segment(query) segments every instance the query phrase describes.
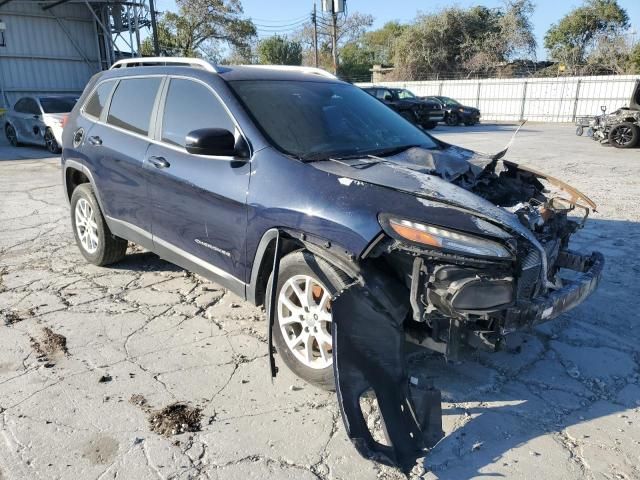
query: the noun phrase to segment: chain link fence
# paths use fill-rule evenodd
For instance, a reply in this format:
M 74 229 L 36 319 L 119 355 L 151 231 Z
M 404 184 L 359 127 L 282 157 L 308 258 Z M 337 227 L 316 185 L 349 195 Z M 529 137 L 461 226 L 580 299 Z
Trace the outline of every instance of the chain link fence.
M 609 76 L 560 77 L 550 78 L 533 78 L 446 80 L 379 82 L 375 85 L 408 89 L 418 96 L 445 96 L 453 98 L 463 104 L 481 109 L 482 120 L 505 121 L 515 121 L 526 120 L 546 122 L 575 122 L 576 117 L 601 114 L 601 106 L 606 106 L 608 112 L 628 105 L 636 84 L 640 79 L 640 75 L 615 75 Z M 356 84 L 362 87 L 374 85 L 369 82 Z

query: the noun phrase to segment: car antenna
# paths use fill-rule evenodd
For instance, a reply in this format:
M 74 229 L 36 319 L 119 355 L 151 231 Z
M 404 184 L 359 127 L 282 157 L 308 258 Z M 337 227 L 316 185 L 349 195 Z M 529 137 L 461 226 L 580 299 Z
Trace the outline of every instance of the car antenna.
M 509 149 L 512 145 L 514 142 L 517 135 L 521 128 L 527 121 L 528 120 L 523 120 L 513 134 L 510 140 L 507 144 L 504 149 L 495 154 L 491 157 L 494 161 L 498 160 L 504 157 Z

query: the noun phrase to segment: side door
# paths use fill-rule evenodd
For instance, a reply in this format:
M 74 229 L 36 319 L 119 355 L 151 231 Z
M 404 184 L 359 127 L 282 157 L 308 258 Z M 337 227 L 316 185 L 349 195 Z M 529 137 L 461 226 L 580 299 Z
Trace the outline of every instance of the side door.
M 250 163 L 229 157 L 219 157 L 189 154 L 184 147 L 187 133 L 202 128 L 220 128 L 228 130 L 238 137 L 241 133 L 235 121 L 212 88 L 194 79 L 176 77 L 169 79 L 165 89 L 163 107 L 159 110 L 156 139 L 147 152 L 145 167 L 148 173 L 150 192 L 153 210 L 153 238 L 155 250 L 163 256 L 189 269 L 213 278 L 237 293 L 244 295 L 245 263 L 245 244 L 247 217 L 246 201 L 250 176 Z
M 84 107 L 83 114 L 88 115 L 87 110 L 106 100 L 106 106 L 100 111 L 100 116 L 85 133 L 85 151 L 88 165 L 94 179 L 107 220 L 115 233 L 126 232 L 126 237 L 143 245 L 151 245 L 151 210 L 143 164 L 150 141 L 149 135 L 163 76 L 125 78 L 115 81 L 115 85 L 100 84 Z M 109 98 L 104 100 L 106 94 Z
M 25 113 L 23 117 L 23 121 L 25 140 L 31 143 L 40 144 L 44 144 L 44 130 L 43 132 L 44 125 L 42 117 L 43 114 L 37 101 L 34 98 L 28 97 L 25 100 Z
M 11 122 L 16 131 L 19 141 L 26 142 L 30 141 L 30 137 L 27 126 L 27 117 L 29 116 L 28 107 L 28 98 L 25 97 L 18 100 L 14 106 L 13 110 L 11 113 Z

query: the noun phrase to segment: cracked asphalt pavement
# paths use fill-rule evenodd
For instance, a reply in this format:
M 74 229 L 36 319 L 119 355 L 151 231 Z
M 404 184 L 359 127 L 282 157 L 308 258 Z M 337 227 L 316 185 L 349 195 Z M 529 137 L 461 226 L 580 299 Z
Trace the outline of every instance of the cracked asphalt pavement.
M 267 357 L 265 314 L 221 288 L 132 245 L 124 262 L 106 269 L 87 264 L 73 242 L 67 205 L 62 192 L 59 161 L 38 148 L 12 148 L 0 142 L 0 479 L 187 479 L 403 479 L 397 471 L 360 458 L 345 435 L 334 394 L 318 390 L 295 378 L 277 359 L 281 371 L 272 385 Z M 601 208 L 574 238 L 574 247 L 601 250 L 608 261 L 600 289 L 583 305 L 554 321 L 514 337 L 510 350 L 492 354 L 468 352 L 460 362 L 448 363 L 440 356 L 418 351 L 411 356 L 411 369 L 430 376 L 443 392 L 443 422 L 446 436 L 413 471 L 412 477 L 451 479 L 498 476 L 514 479 L 639 479 L 640 475 L 640 330 L 638 326 L 640 251 L 640 149 L 624 151 L 598 145 L 588 139 L 575 137 L 571 125 L 527 124 L 507 156 L 564 179 L 592 197 Z M 468 128 L 439 128 L 432 133 L 444 140 L 491 153 L 503 148 L 515 127 L 481 125 Z M 152 432 L 149 415 L 178 401 L 200 411 L 200 431 L 179 433 L 187 424 L 176 425 L 176 435 L 163 436 Z M 374 414 L 370 416 L 372 428 L 380 428 Z

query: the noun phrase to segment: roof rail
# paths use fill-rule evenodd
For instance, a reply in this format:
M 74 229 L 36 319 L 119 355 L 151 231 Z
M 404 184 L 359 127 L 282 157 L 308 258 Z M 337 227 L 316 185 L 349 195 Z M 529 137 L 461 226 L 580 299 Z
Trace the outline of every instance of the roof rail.
M 322 76 L 333 79 L 337 79 L 337 77 L 329 72 L 320 68 L 303 66 L 277 65 L 242 65 L 243 67 L 247 67 L 264 69 L 268 69 L 284 71 L 295 71 L 303 73 L 313 74 Z
M 183 65 L 196 67 L 211 72 L 217 73 L 216 68 L 210 63 L 202 59 L 185 57 L 139 57 L 135 58 L 129 58 L 120 60 L 114 63 L 110 68 L 111 69 L 145 66 L 179 66 Z

